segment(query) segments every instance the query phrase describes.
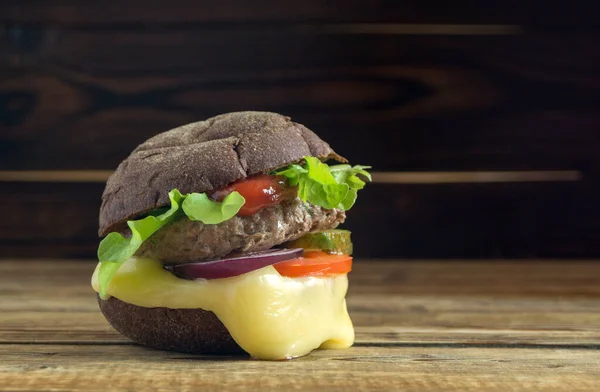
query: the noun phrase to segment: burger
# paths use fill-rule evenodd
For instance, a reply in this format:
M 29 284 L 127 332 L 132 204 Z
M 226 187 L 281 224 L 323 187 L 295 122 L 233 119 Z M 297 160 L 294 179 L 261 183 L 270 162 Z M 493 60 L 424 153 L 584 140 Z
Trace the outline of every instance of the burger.
M 371 179 L 366 166 L 352 166 L 312 131 L 282 115 L 268 112 L 236 112 L 185 125 L 152 137 L 137 147 L 118 167 L 105 184 L 99 218 L 99 262 L 91 279 L 103 315 L 115 329 L 135 342 L 158 349 L 207 354 L 229 354 L 245 352 L 258 359 L 280 360 L 302 356 L 317 348 L 347 348 L 353 344 L 354 330 L 346 308 L 347 276 L 352 266 L 352 245 L 349 232 L 338 228 L 355 202 L 357 193 Z

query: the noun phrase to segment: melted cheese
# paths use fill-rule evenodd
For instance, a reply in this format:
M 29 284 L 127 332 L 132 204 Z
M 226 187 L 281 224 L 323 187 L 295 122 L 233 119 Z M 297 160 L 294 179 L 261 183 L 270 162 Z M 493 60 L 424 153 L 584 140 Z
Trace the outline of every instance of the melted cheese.
M 283 277 L 271 266 L 232 278 L 195 281 L 180 279 L 163 269 L 160 261 L 144 258 L 131 258 L 124 263 L 115 275 L 107 290 L 108 294 L 128 303 L 142 307 L 199 308 L 214 312 L 240 346 L 252 356 L 261 359 L 287 359 L 307 354 L 315 348 L 347 348 L 353 344 L 354 330 L 346 308 L 345 297 L 348 285 L 347 276 L 287 278 Z M 97 267 L 92 278 L 92 286 L 98 293 Z

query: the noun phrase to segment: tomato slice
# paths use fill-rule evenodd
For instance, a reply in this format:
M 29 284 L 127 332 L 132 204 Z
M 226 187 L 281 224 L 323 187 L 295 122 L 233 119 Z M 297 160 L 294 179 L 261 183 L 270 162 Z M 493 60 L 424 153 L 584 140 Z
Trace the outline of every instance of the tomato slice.
M 236 191 L 240 193 L 245 199 L 245 203 L 237 214 L 240 216 L 249 216 L 254 214 L 263 208 L 278 204 L 287 199 L 296 197 L 297 193 L 297 188 L 288 186 L 285 179 L 281 177 L 270 175 L 257 175 L 231 184 L 217 191 L 210 193 L 213 200 L 220 201 L 231 192 Z
M 352 257 L 348 255 L 336 254 L 328 254 L 322 251 L 305 251 L 304 257 L 284 261 L 273 265 L 280 275 L 288 277 L 315 276 L 326 276 L 338 274 L 344 274 L 350 272 L 352 268 Z

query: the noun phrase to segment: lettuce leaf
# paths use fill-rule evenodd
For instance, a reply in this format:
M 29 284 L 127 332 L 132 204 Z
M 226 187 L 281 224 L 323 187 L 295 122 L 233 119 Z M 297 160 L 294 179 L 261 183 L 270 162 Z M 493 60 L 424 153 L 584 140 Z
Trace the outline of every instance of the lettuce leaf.
M 193 220 L 201 221 L 206 224 L 217 224 L 232 218 L 245 203 L 245 199 L 237 192 L 232 192 L 221 202 L 215 202 L 209 199 L 205 193 L 194 193 L 183 195 L 176 188 L 169 192 L 171 207 L 159 214 L 152 214 L 140 220 L 126 221 L 131 231 L 131 237 L 125 237 L 119 233 L 113 232 L 108 234 L 100 243 L 97 254 L 101 264 L 98 273 L 98 278 L 101 298 L 106 298 L 106 290 L 110 282 L 122 263 L 134 255 L 140 247 L 151 235 L 183 213 Z
M 314 157 L 305 157 L 305 166 L 294 164 L 284 169 L 275 172 L 274 174 L 286 177 L 291 186 L 298 186 L 298 195 L 302 200 L 329 209 L 336 208 L 347 210 L 352 207 L 356 199 L 358 190 L 364 188 L 365 184 L 364 178 L 370 181 L 372 176 L 366 171 L 371 167 L 358 165 L 353 167 L 347 164 L 329 166 Z
M 234 191 L 226 196 L 221 203 L 213 201 L 204 193 L 192 193 L 188 195 L 183 202 L 182 207 L 186 215 L 192 220 L 200 221 L 206 224 L 217 224 L 230 219 L 235 216 L 244 204 L 245 200 L 242 195 Z
M 358 190 L 363 189 L 365 185 L 365 181 L 358 176 L 359 174 L 368 180 L 368 181 L 372 181 L 371 174 L 365 169 L 369 169 L 372 167 L 368 166 L 356 165 L 352 167 L 348 164 L 340 164 L 338 165 L 330 166 L 330 171 L 336 180 L 341 183 L 348 183 L 352 189 Z

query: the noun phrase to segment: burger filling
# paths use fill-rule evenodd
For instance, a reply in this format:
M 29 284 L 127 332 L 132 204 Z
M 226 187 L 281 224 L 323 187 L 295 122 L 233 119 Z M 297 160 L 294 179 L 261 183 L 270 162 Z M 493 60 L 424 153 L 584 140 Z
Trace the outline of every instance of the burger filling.
M 311 231 L 319 231 L 335 228 L 345 220 L 345 212 L 339 209 L 327 209 L 304 202 L 297 197 L 276 205 L 264 208 L 250 216 L 236 216 L 219 224 L 210 225 L 182 217 L 162 228 L 145 241 L 136 254 L 141 256 L 159 259 L 165 264 L 175 264 L 221 258 L 233 253 L 238 254 L 265 250 L 289 241 L 297 239 Z
M 316 348 L 345 348 L 352 345 L 354 338 L 353 326 L 346 310 L 345 298 L 348 285 L 347 274 L 335 274 L 327 276 L 307 276 L 291 278 L 281 275 L 272 265 L 234 277 L 210 280 L 190 280 L 178 278 L 164 269 L 159 260 L 134 257 L 127 260 L 114 276 L 107 293 L 133 305 L 148 307 L 164 307 L 174 309 L 202 309 L 214 312 L 227 329 L 238 345 L 255 358 L 276 360 L 292 358 L 306 354 Z M 92 279 L 94 290 L 99 291 L 97 269 Z
M 127 222 L 130 231 L 123 233 L 112 232 L 101 242 L 98 254 L 100 261 L 93 276 L 92 285 L 103 299 L 113 296 L 125 302 L 142 307 L 156 307 L 202 309 L 214 312 L 240 346 L 254 357 L 268 359 L 282 359 L 303 355 L 318 347 L 330 348 L 350 346 L 353 342 L 353 329 L 346 310 L 345 297 L 352 260 L 349 232 L 333 229 L 345 220 L 345 211 L 354 205 L 357 191 L 366 185 L 363 178 L 371 179 L 366 167 L 345 165 L 329 166 L 312 157 L 305 157 L 305 166 L 293 165 L 270 174 L 255 176 L 211 192 L 184 194 L 175 189 L 169 193 L 171 206 L 160 209 L 141 219 Z M 293 250 L 276 250 L 288 246 Z

